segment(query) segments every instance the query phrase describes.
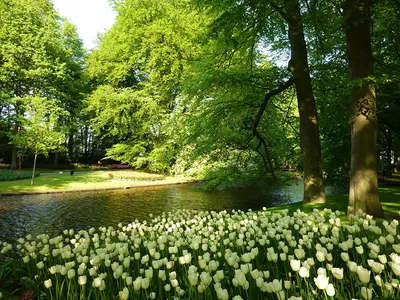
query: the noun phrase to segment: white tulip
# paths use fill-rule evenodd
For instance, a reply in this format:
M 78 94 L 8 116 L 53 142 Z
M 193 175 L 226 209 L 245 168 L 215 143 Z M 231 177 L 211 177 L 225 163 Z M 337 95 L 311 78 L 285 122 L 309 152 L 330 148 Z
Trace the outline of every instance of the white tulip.
M 383 255 L 378 255 L 378 258 L 379 260 L 382 264 L 386 264 L 387 262 L 387 258 L 385 254 L 381 254 Z
M 290 265 L 292 269 L 292 270 L 296 272 L 299 271 L 301 265 L 299 260 L 292 260 L 290 261 Z
M 369 265 L 374 273 L 380 274 L 384 269 L 384 265 L 380 263 L 373 261 L 375 260 L 368 259 L 370 260 L 367 260 L 368 265 Z
M 321 274 L 317 276 L 317 278 L 314 277 L 314 281 L 316 285 L 319 289 L 324 290 L 326 289 L 329 283 L 329 279 L 326 275 L 322 274 Z
M 281 291 L 282 289 L 282 280 L 274 279 L 272 282 L 272 291 L 275 293 L 277 293 Z
M 331 270 L 333 275 L 335 278 L 340 280 L 343 279 L 343 268 L 332 268 L 332 270 Z
M 83 285 L 82 286 L 86 284 L 87 282 L 87 276 L 85 275 L 80 276 L 78 277 L 78 281 L 79 285 Z
M 69 271 L 68 269 L 67 275 L 68 279 L 70 279 L 74 278 L 76 274 L 75 273 L 75 269 L 70 269 Z
M 349 261 L 349 254 L 346 252 L 342 252 L 341 255 L 342 260 L 345 262 Z
M 334 286 L 330 283 L 330 285 L 329 283 L 326 289 L 326 292 L 328 296 L 333 297 L 335 294 L 335 290 Z
M 147 289 L 149 286 L 150 282 L 149 278 L 143 278 L 141 281 L 141 288 L 143 289 Z
M 102 279 L 99 277 L 98 277 L 94 279 L 92 285 L 94 288 L 99 288 L 101 285 Z
M 44 281 L 44 286 L 48 289 L 50 289 L 52 286 L 52 280 L 50 279 Z
M 399 256 L 395 253 L 394 252 L 389 255 L 389 256 L 394 263 L 399 264 L 400 264 L 400 256 Z
M 356 273 L 358 269 L 358 265 L 355 262 L 349 261 L 348 260 L 347 264 L 350 271 L 355 273 L 355 271 Z
M 382 277 L 381 279 L 380 275 L 376 275 L 374 278 L 376 283 L 379 287 L 382 287 Z
M 368 300 L 372 299 L 372 289 L 367 288 L 365 287 L 361 287 L 361 294 L 364 299 Z
M 133 283 L 133 286 L 135 291 L 139 291 L 141 289 L 142 283 L 142 277 L 139 277 L 135 279 Z
M 396 276 L 400 276 L 400 265 L 392 262 L 391 261 L 390 265 L 393 272 Z
M 129 291 L 127 287 L 124 287 L 123 291 L 121 291 L 119 292 L 119 296 L 121 300 L 128 300 L 129 298 Z
M 303 267 L 302 266 L 299 270 L 299 275 L 303 278 L 308 278 L 309 276 L 309 270 L 307 268 Z
M 359 278 L 362 283 L 366 283 L 365 284 L 370 282 L 370 273 L 372 272 L 366 269 L 361 266 L 358 266 L 357 273 Z

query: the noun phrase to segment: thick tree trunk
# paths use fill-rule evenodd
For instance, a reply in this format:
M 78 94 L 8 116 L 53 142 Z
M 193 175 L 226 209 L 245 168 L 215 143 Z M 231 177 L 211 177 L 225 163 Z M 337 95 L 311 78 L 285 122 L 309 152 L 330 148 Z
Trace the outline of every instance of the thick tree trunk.
M 350 123 L 351 129 L 351 172 L 349 198 L 349 207 L 356 213 L 360 210 L 374 216 L 383 217 L 383 210 L 379 200 L 378 190 L 377 169 L 377 124 L 375 91 L 372 85 L 368 81 L 368 77 L 373 75 L 373 59 L 370 38 L 370 9 L 368 1 L 364 0 L 346 0 L 344 6 L 344 16 L 343 23 L 346 35 L 347 53 L 351 77 L 353 81 Z
M 317 112 L 309 71 L 306 45 L 304 35 L 299 3 L 299 0 L 284 0 L 286 11 L 285 18 L 289 27 L 289 38 L 291 46 L 291 59 L 289 63 L 289 69 L 293 74 L 297 94 L 298 106 L 300 118 L 300 144 L 302 153 L 304 177 L 304 192 L 303 203 L 321 203 L 326 201 L 322 170 L 321 146 L 320 142 Z

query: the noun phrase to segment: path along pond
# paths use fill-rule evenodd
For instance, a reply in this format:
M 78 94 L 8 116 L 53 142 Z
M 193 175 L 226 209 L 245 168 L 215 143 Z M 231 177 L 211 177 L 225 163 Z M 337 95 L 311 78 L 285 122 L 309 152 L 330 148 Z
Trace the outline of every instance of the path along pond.
M 119 223 L 127 224 L 137 220 L 142 221 L 151 219 L 150 214 L 159 215 L 165 212 L 182 209 L 213 210 L 217 211 L 234 209 L 246 211 L 250 209 L 255 210 L 302 200 L 303 190 L 302 180 L 295 180 L 289 185 L 271 185 L 259 187 L 226 189 L 222 190 L 206 191 L 199 189 L 199 184 L 186 184 L 137 188 L 126 190 L 108 190 L 92 192 L 77 192 L 50 194 L 42 194 L 15 196 L 0 196 L 0 241 L 14 242 L 19 238 L 29 234 L 35 235 L 45 233 L 51 236 L 59 235 L 65 229 L 86 230 L 92 227 L 109 226 L 117 227 Z M 346 192 L 333 188 L 327 188 L 327 194 Z

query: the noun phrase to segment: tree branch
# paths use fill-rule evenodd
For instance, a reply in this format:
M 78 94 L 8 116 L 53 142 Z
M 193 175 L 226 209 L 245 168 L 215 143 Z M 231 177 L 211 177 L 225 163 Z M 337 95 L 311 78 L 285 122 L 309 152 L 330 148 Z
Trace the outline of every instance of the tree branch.
M 276 177 L 274 171 L 268 149 L 267 144 L 265 140 L 257 129 L 264 113 L 270 98 L 282 92 L 291 86 L 294 82 L 294 78 L 292 77 L 274 90 L 271 91 L 264 96 L 264 101 L 259 110 L 253 123 L 252 129 L 253 137 L 255 137 L 259 140 L 259 144 L 256 151 L 261 155 L 259 151 L 261 144 L 263 145 L 270 170 L 274 181 L 276 181 Z M 264 157 L 263 156 L 265 166 L 268 170 Z
M 294 84 L 294 79 L 292 76 L 291 78 L 278 87 L 274 90 L 271 91 L 264 96 L 264 101 L 259 110 L 253 123 L 252 132 L 253 132 L 253 136 L 256 136 L 258 132 L 257 128 L 261 120 L 261 118 L 266 108 L 270 98 L 282 92 Z
M 286 22 L 288 22 L 288 16 L 286 12 L 276 3 L 274 1 L 270 1 L 270 5 L 279 13 Z

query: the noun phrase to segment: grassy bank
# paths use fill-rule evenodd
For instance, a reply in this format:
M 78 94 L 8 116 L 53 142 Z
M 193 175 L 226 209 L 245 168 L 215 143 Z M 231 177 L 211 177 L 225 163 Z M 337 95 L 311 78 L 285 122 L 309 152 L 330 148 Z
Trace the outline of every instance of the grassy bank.
M 109 170 L 105 171 L 83 172 L 76 172 L 71 176 L 69 171 L 63 172 L 42 173 L 35 180 L 35 186 L 30 185 L 30 179 L 11 181 L 0 182 L 0 194 L 29 193 L 48 193 L 53 192 L 76 191 L 125 188 L 139 186 L 143 186 L 163 184 L 171 184 L 175 183 L 186 182 L 186 179 L 179 177 L 165 177 L 161 175 L 148 173 L 137 171 L 116 171 Z
M 270 208 L 268 209 L 272 211 L 277 212 L 287 209 L 291 212 L 293 212 L 299 209 L 307 213 L 311 213 L 315 208 L 322 210 L 325 208 L 333 210 L 338 210 L 342 212 L 346 212 L 348 204 L 348 194 L 341 194 L 339 195 L 334 195 L 327 197 L 327 202 L 322 204 L 303 204 L 302 202 L 298 202 L 280 206 Z M 385 214 L 385 218 L 391 219 L 395 218 L 399 219 L 400 205 L 400 187 L 389 187 L 385 186 L 379 188 L 379 192 L 380 200 L 384 210 Z

